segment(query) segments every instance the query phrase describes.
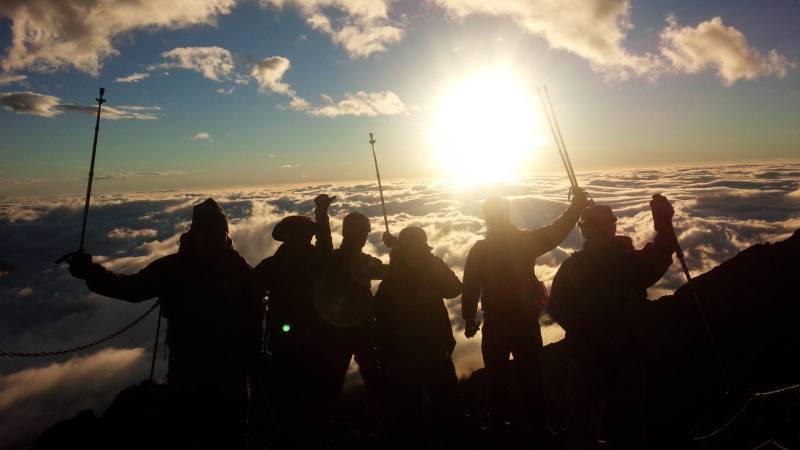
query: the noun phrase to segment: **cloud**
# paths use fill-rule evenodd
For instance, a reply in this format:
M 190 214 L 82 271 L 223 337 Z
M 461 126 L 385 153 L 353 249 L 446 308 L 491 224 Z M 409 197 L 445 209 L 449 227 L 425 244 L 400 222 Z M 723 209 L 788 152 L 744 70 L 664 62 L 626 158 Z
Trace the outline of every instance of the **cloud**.
M 215 25 L 218 16 L 229 14 L 236 0 L 176 0 L 168 2 L 157 0 L 140 0 L 133 2 L 126 0 L 4 0 L 0 5 L 0 16 L 9 19 L 11 24 L 11 46 L 0 63 L 4 70 L 29 70 L 47 72 L 72 68 L 94 76 L 98 76 L 104 60 L 119 53 L 113 46 L 114 37 L 140 29 L 177 29 L 197 25 Z
M 305 111 L 312 116 L 334 118 L 340 116 L 365 116 L 372 117 L 382 115 L 395 115 L 407 113 L 408 109 L 397 94 L 391 91 L 369 92 L 359 91 L 353 94 L 346 94 L 342 101 L 336 102 L 329 96 L 322 95 L 322 104 L 315 106 L 308 103 L 290 104 L 293 109 Z
M 405 35 L 405 28 L 389 19 L 389 0 L 260 0 L 261 6 L 282 8 L 289 6 L 297 8 L 311 28 L 329 36 L 333 42 L 343 47 L 351 58 L 365 58 L 373 54 L 386 51 L 388 46 L 401 41 Z
M 660 71 L 659 62 L 653 54 L 635 55 L 623 47 L 627 32 L 633 28 L 630 18 L 629 0 L 590 0 L 579 2 L 556 2 L 545 0 L 507 0 L 492 2 L 477 0 L 429 0 L 455 19 L 462 19 L 475 15 L 508 17 L 528 33 L 545 38 L 552 48 L 567 50 L 589 61 L 595 70 L 612 79 L 627 79 L 633 76 L 652 76 Z
M 695 27 L 680 27 L 675 17 L 670 15 L 667 19 L 668 26 L 660 33 L 662 55 L 669 60 L 676 70 L 687 73 L 698 73 L 710 68 L 716 70 L 717 75 L 726 86 L 731 86 L 741 79 L 751 80 L 763 76 L 773 75 L 780 78 L 785 77 L 788 71 L 796 65 L 773 49 L 765 56 L 749 45 L 744 35 L 734 27 L 726 26 L 719 16 L 700 23 Z
M 72 111 L 95 115 L 97 111 L 97 105 L 88 105 L 64 104 L 58 97 L 26 91 L 20 92 L 0 93 L 0 104 L 6 109 L 19 114 L 27 114 L 50 118 L 67 111 Z M 130 119 L 141 120 L 155 120 L 159 117 L 151 112 L 142 112 L 160 110 L 158 106 L 151 106 L 124 105 L 119 107 L 104 106 L 102 112 L 102 118 L 110 120 Z
M 0 74 L 0 86 L 8 84 L 13 84 L 27 79 L 26 75 L 3 74 Z
M 586 0 L 578 5 L 572 2 L 554 2 L 547 0 L 507 0 L 492 2 L 477 0 L 428 0 L 443 9 L 450 17 L 459 20 L 476 15 L 508 17 L 528 33 L 544 38 L 553 48 L 566 50 L 588 61 L 594 70 L 610 80 L 626 80 L 636 76 L 654 80 L 668 72 L 694 74 L 713 67 L 724 84 L 730 86 L 740 79 L 750 79 L 770 75 L 784 77 L 788 71 L 799 66 L 773 49 L 766 56 L 749 46 L 744 35 L 737 29 L 724 25 L 721 18 L 716 17 L 701 23 L 696 27 L 679 27 L 674 16 L 667 17 L 667 25 L 660 33 L 660 43 L 657 54 L 648 52 L 637 54 L 626 49 L 624 45 L 628 32 L 634 28 L 630 20 L 630 0 Z
M 218 93 L 224 95 L 232 95 L 235 89 L 236 88 L 232 87 L 228 89 L 223 88 L 219 88 L 215 91 Z
M 143 80 L 149 77 L 151 75 L 148 73 L 134 73 L 124 77 L 115 78 L 114 82 L 123 83 L 135 83 L 139 81 Z
M 800 162 L 784 161 L 775 163 L 698 166 L 577 173 L 580 180 L 597 202 L 610 205 L 619 219 L 617 232 L 631 236 L 638 247 L 654 237 L 648 203 L 651 193 L 662 192 L 675 203 L 675 225 L 691 271 L 698 275 L 754 243 L 779 240 L 800 227 L 800 181 Z M 188 228 L 193 206 L 211 195 L 228 214 L 233 245 L 251 265 L 272 254 L 279 244 L 271 238 L 271 229 L 284 215 L 313 213 L 313 198 L 322 191 L 339 197 L 331 209 L 334 243 L 340 243 L 342 219 L 349 211 L 360 211 L 370 217 L 373 227 L 364 250 L 388 262 L 388 253 L 381 243 L 382 223 L 381 205 L 375 182 L 293 186 L 268 186 L 244 189 L 101 194 L 93 197 L 86 247 L 109 268 L 125 273 L 136 272 L 155 259 L 177 251 L 179 235 Z M 44 350 L 84 344 L 117 329 L 142 313 L 151 304 L 133 305 L 89 293 L 84 283 L 71 277 L 64 268 L 56 268 L 51 261 L 76 243 L 81 224 L 83 198 L 77 196 L 17 197 L 0 201 L 0 271 L 6 271 L 0 288 L 0 341 L 5 349 L 24 351 Z M 461 276 L 468 249 L 485 233 L 481 212 L 482 200 L 494 194 L 510 197 L 513 222 L 523 228 L 536 228 L 552 222 L 566 208 L 568 183 L 563 176 L 540 176 L 511 184 L 459 189 L 426 181 L 385 181 L 384 192 L 390 227 L 394 233 L 411 224 L 425 228 L 434 252 Z M 73 382 L 65 391 L 53 388 L 47 396 L 29 396 L 29 403 L 13 403 L 8 412 L 33 423 L 40 413 L 48 420 L 53 405 L 70 405 L 76 389 L 91 389 L 91 383 Z M 460 375 L 482 366 L 479 336 L 467 342 L 461 332 L 459 299 L 447 302 L 457 341 L 455 363 Z M 583 244 L 578 232 L 574 230 L 557 249 L 537 259 L 535 272 L 548 286 L 562 261 Z M 151 349 L 155 325 L 151 319 L 111 342 L 115 347 Z M 671 292 L 683 284 L 683 276 L 676 262 L 661 282 L 649 290 L 651 299 Z M 0 360 L 0 373 L 10 377 L 33 369 L 29 360 Z M 97 373 L 130 373 L 129 385 L 146 375 L 144 369 L 112 371 L 130 366 L 120 363 Z M 544 318 L 542 331 L 547 343 L 561 338 L 564 331 Z M 76 367 L 86 364 L 86 360 L 62 360 L 41 360 L 44 366 L 72 361 Z M 108 386 L 110 396 L 122 386 Z M 90 395 L 99 399 L 100 387 Z M 28 415 L 21 405 L 32 405 Z M 102 381 L 114 381 L 107 374 Z
M 195 134 L 191 139 L 195 141 L 198 141 L 213 142 L 209 133 L 204 131 L 200 131 Z
M 200 73 L 206 78 L 210 80 L 219 82 L 230 77 L 233 73 L 235 66 L 233 57 L 230 51 L 224 48 L 213 46 L 215 47 L 179 47 L 162 53 L 161 56 L 175 61 L 162 63 L 148 67 L 148 69 L 165 68 L 180 68 L 195 71 Z
M 160 110 L 160 107 L 152 107 L 131 105 L 129 106 L 120 106 L 116 107 L 108 106 L 103 106 L 102 111 L 102 119 L 113 120 L 129 119 L 140 120 L 157 120 L 159 116 L 151 112 L 141 112 L 151 110 Z M 91 115 L 96 115 L 97 109 L 96 105 L 59 104 L 55 108 L 60 111 L 73 111 L 80 112 Z
M 19 114 L 25 114 L 34 115 L 42 117 L 54 117 L 62 112 L 56 107 L 60 104 L 61 99 L 58 97 L 26 91 L 24 92 L 16 92 L 0 93 L 0 104 L 6 109 Z
M 16 444 L 24 446 L 25 440 L 30 440 L 54 422 L 68 418 L 85 409 L 103 409 L 109 405 L 119 390 L 139 381 L 145 376 L 147 366 L 143 348 L 121 349 L 108 348 L 87 356 L 76 357 L 62 363 L 54 363 L 41 367 L 28 368 L 0 378 L 0 435 L 4 436 L 2 445 L 12 449 Z
M 315 105 L 303 98 L 298 96 L 288 83 L 283 81 L 283 76 L 291 67 L 290 59 L 280 56 L 273 56 L 264 59 L 253 67 L 250 75 L 259 83 L 259 92 L 272 92 L 289 97 L 289 105 L 281 107 L 296 111 L 303 111 L 310 116 L 334 118 L 341 116 L 364 116 L 395 115 L 408 112 L 407 108 L 398 95 L 391 91 L 369 92 L 359 91 L 354 94 L 347 93 L 343 99 L 337 103 L 330 97 L 326 95 L 321 95 L 322 104 Z
M 282 77 L 291 66 L 289 59 L 281 56 L 273 56 L 264 59 L 254 66 L 250 74 L 258 83 L 260 92 L 264 92 L 268 91 L 287 96 L 294 97 L 294 92 L 288 84 L 281 81 Z
M 284 164 L 279 167 L 288 169 L 291 168 L 298 168 L 301 166 L 298 164 Z

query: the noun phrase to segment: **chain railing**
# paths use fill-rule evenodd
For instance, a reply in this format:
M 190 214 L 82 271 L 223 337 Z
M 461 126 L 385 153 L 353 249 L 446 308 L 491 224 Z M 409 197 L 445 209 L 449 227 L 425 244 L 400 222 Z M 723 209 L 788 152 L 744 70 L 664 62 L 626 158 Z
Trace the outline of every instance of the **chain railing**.
M 29 358 L 37 358 L 63 355 L 89 349 L 112 339 L 124 333 L 139 323 L 152 313 L 160 303 L 157 300 L 149 309 L 140 316 L 122 328 L 104 337 L 83 345 L 52 351 L 32 352 L 17 352 L 0 350 L 0 357 Z

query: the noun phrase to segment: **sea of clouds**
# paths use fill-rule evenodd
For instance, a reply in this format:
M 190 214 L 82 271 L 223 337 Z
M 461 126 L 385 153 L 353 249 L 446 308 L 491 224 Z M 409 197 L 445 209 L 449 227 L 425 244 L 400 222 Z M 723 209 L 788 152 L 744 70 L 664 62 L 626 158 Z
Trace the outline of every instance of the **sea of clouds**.
M 612 206 L 618 217 L 618 233 L 631 236 L 639 247 L 654 236 L 648 203 L 652 193 L 663 193 L 675 203 L 675 224 L 693 274 L 702 273 L 754 243 L 781 240 L 800 227 L 800 162 L 778 162 L 579 173 L 579 178 L 597 202 Z M 52 261 L 77 246 L 83 199 L 74 195 L 32 198 L 0 198 L 0 350 L 27 351 L 51 350 L 85 343 L 114 331 L 143 313 L 153 303 L 129 304 L 89 293 L 84 284 Z M 271 237 L 271 228 L 286 214 L 312 214 L 314 197 L 321 192 L 339 197 L 331 210 L 335 245 L 340 241 L 341 220 L 348 211 L 358 210 L 370 216 L 374 227 L 364 251 L 388 261 L 388 253 L 381 243 L 381 209 L 375 183 L 328 184 L 301 186 L 273 186 L 211 191 L 171 191 L 98 195 L 93 198 L 86 248 L 108 268 L 125 273 L 135 272 L 154 260 L 177 250 L 178 236 L 189 227 L 192 206 L 210 196 L 215 198 L 229 215 L 234 246 L 253 266 L 274 252 L 278 245 Z M 154 336 L 155 315 L 113 341 L 84 353 L 46 359 L 0 359 L 0 447 L 11 447 L 31 439 L 52 422 L 71 416 L 83 409 L 103 410 L 120 390 L 147 377 Z M 424 226 L 434 253 L 444 259 L 460 277 L 468 250 L 485 232 L 481 214 L 482 200 L 491 195 L 504 195 L 512 200 L 512 221 L 523 228 L 535 228 L 553 222 L 567 206 L 567 180 L 561 176 L 542 176 L 510 184 L 467 188 L 422 181 L 389 182 L 385 187 L 386 206 L 393 233 L 409 225 Z M 463 338 L 459 298 L 448 302 L 457 343 L 454 357 L 459 374 L 463 376 L 482 366 L 479 335 L 470 341 Z M 561 261 L 582 244 L 576 229 L 561 246 L 537 260 L 536 274 L 549 285 Z M 684 282 L 676 263 L 662 280 L 649 291 L 652 299 L 669 293 Z M 546 317 L 541 318 L 546 343 L 562 338 L 564 332 Z M 166 365 L 159 357 L 158 374 L 164 375 Z

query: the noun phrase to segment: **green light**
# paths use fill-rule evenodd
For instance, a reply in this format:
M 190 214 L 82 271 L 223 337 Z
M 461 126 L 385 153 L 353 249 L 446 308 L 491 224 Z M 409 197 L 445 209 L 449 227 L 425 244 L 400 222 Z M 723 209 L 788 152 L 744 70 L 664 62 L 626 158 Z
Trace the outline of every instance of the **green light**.
M 290 324 L 287 323 L 282 325 L 282 330 L 284 333 L 288 333 L 291 329 L 291 328 Z

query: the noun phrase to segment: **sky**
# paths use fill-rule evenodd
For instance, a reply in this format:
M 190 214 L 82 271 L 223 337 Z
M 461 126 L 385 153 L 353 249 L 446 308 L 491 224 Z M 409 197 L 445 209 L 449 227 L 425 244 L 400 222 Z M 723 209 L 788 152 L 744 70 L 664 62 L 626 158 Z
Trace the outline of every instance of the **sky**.
M 512 219 L 519 227 L 534 228 L 551 223 L 567 206 L 568 185 L 535 89 L 545 83 L 579 179 L 596 201 L 614 207 L 620 231 L 641 247 L 654 236 L 647 201 L 657 191 L 674 201 L 676 229 L 694 275 L 701 274 L 754 243 L 784 239 L 800 226 L 800 5 L 795 1 L 648 2 L 619 0 L 528 1 L 516 0 L 249 0 L 5 0 L 0 3 L 0 318 L 0 350 L 39 351 L 89 343 L 138 317 L 150 304 L 133 305 L 96 295 L 51 261 L 77 245 L 99 87 L 106 88 L 86 249 L 110 269 L 130 274 L 177 249 L 177 238 L 188 228 L 192 206 L 210 196 L 218 200 L 230 219 L 234 247 L 254 265 L 278 248 L 269 231 L 286 214 L 310 214 L 317 193 L 337 195 L 331 211 L 335 244 L 340 242 L 341 220 L 352 209 L 367 213 L 373 228 L 365 252 L 389 260 L 381 242 L 382 215 L 368 138 L 373 131 L 385 186 L 389 223 L 394 233 L 411 224 L 425 228 L 434 251 L 461 277 L 466 253 L 485 231 L 480 204 L 490 194 L 512 199 Z M 20 447 L 52 423 L 88 408 L 101 412 L 120 390 L 147 377 L 156 321 L 151 317 L 118 338 L 85 352 L 38 360 L 0 359 L 0 449 Z M 461 377 L 481 366 L 480 337 L 464 339 L 458 298 L 447 303 L 457 344 L 453 359 Z M 536 275 L 549 285 L 560 263 L 582 243 L 575 230 L 561 246 L 537 260 Z M 651 300 L 669 294 L 684 282 L 676 263 L 649 293 Z M 546 342 L 558 341 L 564 332 L 544 315 L 541 328 Z M 167 370 L 160 361 L 157 376 Z
M 388 179 L 446 179 L 459 184 L 559 172 L 561 168 L 535 89 L 546 83 L 573 161 L 579 170 L 661 166 L 678 163 L 798 158 L 800 138 L 800 5 L 793 1 L 646 2 L 622 0 L 562 1 L 390 0 L 174 0 L 166 6 L 156 0 L 5 0 L 0 11 L 0 195 L 21 196 L 48 193 L 77 193 L 85 188 L 98 87 L 107 89 L 96 167 L 97 192 L 239 186 L 371 179 L 374 173 L 367 134 L 374 131 L 383 174 Z

